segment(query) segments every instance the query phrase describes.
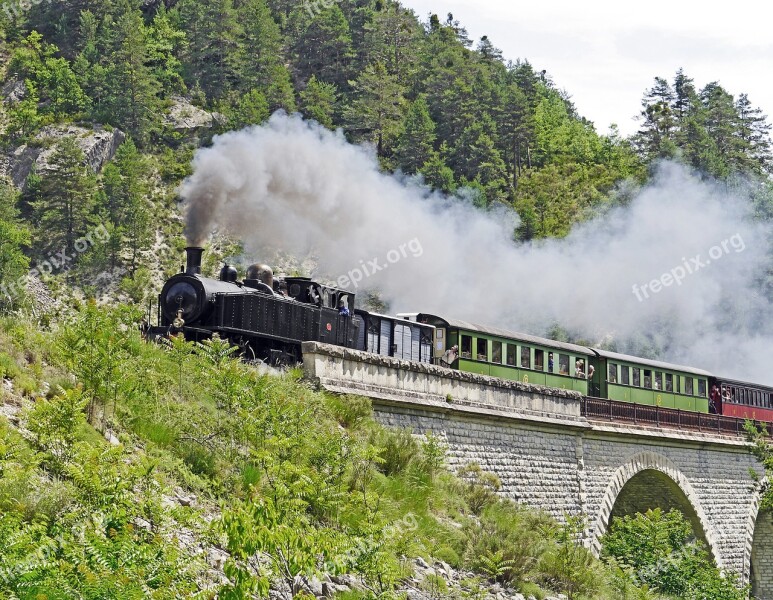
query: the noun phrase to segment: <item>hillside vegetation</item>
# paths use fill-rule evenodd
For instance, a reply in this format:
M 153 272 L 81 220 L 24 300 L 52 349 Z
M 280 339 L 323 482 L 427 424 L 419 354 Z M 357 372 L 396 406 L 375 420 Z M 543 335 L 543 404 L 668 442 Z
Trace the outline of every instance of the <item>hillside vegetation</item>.
M 285 598 L 308 598 L 312 577 L 346 575 L 351 588 L 340 599 L 401 598 L 414 571 L 414 557 L 442 561 L 466 574 L 456 589 L 440 575 L 425 575 L 416 586 L 428 598 L 486 598 L 486 589 L 496 582 L 542 598 L 547 591 L 564 592 L 571 598 L 656 598 L 640 585 L 657 583 L 641 577 L 645 565 L 653 569 L 690 538 L 690 526 L 679 515 L 669 517 L 665 536 L 674 546 L 657 543 L 643 555 L 642 536 L 630 524 L 613 531 L 606 565 L 574 542 L 583 522 L 575 517 L 562 527 L 547 517 L 497 497 L 499 480 L 472 464 L 459 477 L 445 470 L 443 440 L 377 426 L 366 399 L 335 396 L 312 391 L 294 373 L 264 374 L 232 357 L 233 349 L 216 339 L 200 346 L 173 339 L 166 347 L 143 343 L 135 326 L 139 315 L 130 308 L 106 309 L 90 304 L 52 333 L 7 318 L 0 321 L 0 375 L 12 385 L 3 387 L 4 416 L 0 421 L 0 594 L 12 598 L 100 598 L 267 597 L 270 584 Z M 678 597 L 729 599 L 743 596 L 713 568 L 704 550 L 695 546 L 686 566 L 674 565 L 667 590 L 685 592 Z M 652 522 L 638 525 L 639 530 L 659 530 Z

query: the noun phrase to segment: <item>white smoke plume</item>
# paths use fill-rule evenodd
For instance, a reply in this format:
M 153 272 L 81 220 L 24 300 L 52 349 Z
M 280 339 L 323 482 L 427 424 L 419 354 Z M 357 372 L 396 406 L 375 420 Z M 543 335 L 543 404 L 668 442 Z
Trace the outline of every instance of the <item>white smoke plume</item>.
M 294 117 L 277 114 L 265 125 L 223 135 L 195 156 L 193 174 L 180 189 L 188 207 L 188 231 L 190 243 L 202 243 L 214 229 L 243 239 L 247 251 L 283 250 L 302 256 L 313 252 L 328 279 L 372 271 L 375 258 L 382 269 L 363 279 L 356 290 L 379 289 L 393 312 L 423 311 L 544 336 L 557 324 L 577 340 L 590 344 L 611 344 L 614 349 L 704 368 L 720 374 L 773 385 L 773 302 L 755 291 L 771 237 L 771 227 L 751 221 L 748 199 L 730 196 L 722 187 L 698 180 L 678 165 L 666 164 L 628 206 L 611 209 L 604 216 L 576 227 L 566 239 L 517 246 L 511 239 L 517 216 L 506 212 L 483 212 L 458 199 L 431 194 L 419 185 L 379 171 L 377 160 L 369 150 L 347 143 L 343 136 Z

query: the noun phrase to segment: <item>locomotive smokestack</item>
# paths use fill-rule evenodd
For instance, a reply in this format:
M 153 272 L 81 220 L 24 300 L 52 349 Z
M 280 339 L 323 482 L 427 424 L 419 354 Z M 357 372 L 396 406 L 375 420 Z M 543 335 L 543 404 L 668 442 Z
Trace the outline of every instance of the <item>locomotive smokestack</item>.
M 202 247 L 190 246 L 186 248 L 187 261 L 186 274 L 192 275 L 201 274 L 202 255 L 204 250 Z

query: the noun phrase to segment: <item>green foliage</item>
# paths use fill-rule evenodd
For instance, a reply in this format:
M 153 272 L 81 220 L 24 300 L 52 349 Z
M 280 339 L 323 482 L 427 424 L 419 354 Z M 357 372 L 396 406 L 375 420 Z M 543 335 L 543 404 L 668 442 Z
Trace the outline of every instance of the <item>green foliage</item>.
M 763 426 L 759 426 L 748 420 L 744 425 L 748 440 L 751 444 L 751 452 L 758 460 L 763 467 L 765 471 L 762 476 L 755 472 L 752 473 L 755 480 L 761 482 L 761 489 L 762 493 L 760 503 L 760 510 L 773 510 L 773 446 L 770 442 L 767 428 Z
M 736 98 L 716 82 L 709 83 L 701 90 L 696 89 L 692 80 L 680 69 L 676 74 L 672 85 L 664 78 L 656 77 L 654 86 L 646 92 L 642 102 L 643 125 L 635 139 L 639 152 L 647 159 L 667 157 L 681 160 L 703 173 L 726 180 L 740 173 L 757 176 L 769 173 L 773 166 L 771 162 L 770 127 L 760 109 L 754 107 L 745 93 Z
M 283 579 L 296 598 L 304 594 L 302 577 L 347 573 L 357 576 L 366 588 L 360 598 L 398 599 L 400 582 L 410 575 L 405 557 L 436 558 L 525 590 L 535 581 L 568 593 L 578 591 L 581 579 L 571 568 L 582 563 L 612 590 L 613 573 L 570 546 L 551 519 L 497 498 L 498 479 L 472 465 L 461 481 L 443 469 L 446 447 L 436 435 L 414 436 L 407 430 L 389 431 L 374 422 L 368 400 L 317 393 L 298 380 L 298 374 L 261 375 L 235 357 L 236 349 L 217 337 L 195 345 L 176 337 L 163 346 L 143 344 L 135 327 L 140 314 L 134 309 L 86 306 L 54 334 L 35 332 L 16 321 L 0 321 L 0 358 L 0 363 L 19 370 L 31 346 L 46 349 L 29 361 L 33 366 L 42 360 L 75 377 L 68 387 L 36 401 L 25 417 L 30 443 L 0 419 L 0 541 L 17 540 L 0 548 L 0 560 L 10 577 L 0 580 L 0 593 L 22 597 L 29 590 L 51 595 L 55 589 L 77 597 L 191 597 L 208 578 L 207 571 L 172 534 L 183 526 L 228 548 L 227 584 L 216 583 L 223 598 L 266 597 L 270 580 Z M 199 513 L 168 510 L 159 497 L 172 484 L 220 514 L 208 535 Z M 425 586 L 439 598 L 456 594 L 443 579 L 428 579 Z M 86 422 L 89 417 L 119 437 L 122 443 L 109 445 Z M 480 598 L 480 583 L 466 586 L 463 597 Z M 636 585 L 628 582 L 629 598 L 638 598 Z
M 40 114 L 38 107 L 40 100 L 34 83 L 28 79 L 25 83 L 25 93 L 24 98 L 11 105 L 8 110 L 8 122 L 2 138 L 8 143 L 27 143 L 31 138 L 46 121 L 45 116 Z
M 128 139 L 117 150 L 114 160 L 105 167 L 102 176 L 102 190 L 104 194 L 104 208 L 111 226 L 111 234 L 108 243 L 111 266 L 124 264 L 128 267 L 130 277 L 133 278 L 138 267 L 138 256 L 150 245 L 150 210 L 147 200 L 150 185 L 147 180 L 147 161 L 139 152 L 132 140 Z
M 550 519 L 543 515 L 520 509 L 510 502 L 501 502 L 492 500 L 480 514 L 479 523 L 469 525 L 468 541 L 464 554 L 464 560 L 467 565 L 484 573 L 492 579 L 501 582 L 514 583 L 527 580 L 535 574 L 541 557 L 550 546 L 552 526 Z
M 419 456 L 419 444 L 413 436 L 412 431 L 408 429 L 402 429 L 394 431 L 380 430 L 371 442 L 380 449 L 378 469 L 386 475 L 396 475 L 406 471 L 410 464 Z
M 307 83 L 306 87 L 300 94 L 300 109 L 303 115 L 308 119 L 316 121 L 325 127 L 332 128 L 334 123 L 334 115 L 338 94 L 335 86 L 332 84 L 321 82 L 313 74 Z
M 406 114 L 396 149 L 396 157 L 398 165 L 407 173 L 412 174 L 416 173 L 432 158 L 436 136 L 435 131 L 435 125 L 431 118 L 425 97 L 420 96 L 410 107 Z
M 357 80 L 351 83 L 357 95 L 345 112 L 344 117 L 355 139 L 369 141 L 375 146 L 379 156 L 383 157 L 390 153 L 396 139 L 403 116 L 403 90 L 396 78 L 388 73 L 383 63 L 376 63 L 367 67 Z
M 30 262 L 22 250 L 30 241 L 29 230 L 18 220 L 16 207 L 17 195 L 12 186 L 0 180 L 0 311 L 18 305 L 24 298 L 23 286 L 19 286 L 19 280 L 26 274 Z
M 467 482 L 464 493 L 466 502 L 474 514 L 479 515 L 486 507 L 495 503 L 497 497 L 496 493 L 501 489 L 501 482 L 497 476 L 492 473 L 483 471 L 478 463 L 470 463 L 458 471 L 459 476 Z
M 86 422 L 84 411 L 88 403 L 80 389 L 70 390 L 61 390 L 60 394 L 51 399 L 40 399 L 27 417 L 28 427 L 33 436 L 33 440 L 36 446 L 43 454 L 43 460 L 55 474 L 62 474 L 72 460 L 78 428 Z
M 46 100 L 42 110 L 59 120 L 65 117 L 79 115 L 89 107 L 90 102 L 88 97 L 81 88 L 67 59 L 55 57 L 59 49 L 54 45 L 45 42 L 41 34 L 33 30 L 16 50 L 11 58 L 10 69 L 26 82 L 29 98 L 19 104 L 27 111 L 31 111 L 37 98 L 36 91 L 44 95 L 39 100 Z M 26 135 L 33 131 L 29 130 Z
M 602 569 L 593 557 L 590 551 L 579 543 L 584 526 L 584 521 L 582 517 L 566 516 L 566 523 L 558 530 L 557 544 L 545 552 L 540 561 L 541 580 L 554 589 L 559 589 L 566 593 L 570 600 L 582 597 L 593 596 L 600 590 L 602 583 Z
M 658 508 L 643 514 L 614 519 L 603 541 L 603 556 L 614 561 L 614 566 L 626 569 L 634 583 L 646 585 L 663 593 L 689 599 L 718 600 L 744 599 L 749 591 L 740 586 L 736 576 L 721 574 L 714 564 L 703 544 L 694 539 L 690 524 L 678 510 L 672 510 L 667 513 Z
M 75 241 L 86 234 L 93 221 L 92 209 L 95 201 L 96 187 L 95 176 L 85 164 L 85 156 L 74 138 L 66 137 L 59 142 L 50 159 L 51 169 L 41 177 L 40 187 L 33 205 L 38 228 L 45 235 L 38 235 L 37 239 L 41 249 L 50 251 L 59 250 L 64 247 L 68 254 L 75 254 Z

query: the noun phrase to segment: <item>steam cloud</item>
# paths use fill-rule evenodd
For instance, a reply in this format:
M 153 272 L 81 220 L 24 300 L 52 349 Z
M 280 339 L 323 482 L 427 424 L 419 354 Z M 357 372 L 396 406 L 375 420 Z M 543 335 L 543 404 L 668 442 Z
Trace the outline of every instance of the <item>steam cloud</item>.
M 431 194 L 415 183 L 382 173 L 371 151 L 347 143 L 343 136 L 298 118 L 277 114 L 264 126 L 226 134 L 195 155 L 193 175 L 180 188 L 188 206 L 188 241 L 200 245 L 214 229 L 242 238 L 247 252 L 287 251 L 301 257 L 312 252 L 332 282 L 377 258 L 383 269 L 364 279 L 359 288 L 378 288 L 394 312 L 422 311 L 542 335 L 558 324 L 574 338 L 588 344 L 611 344 L 614 349 L 705 368 L 721 375 L 773 384 L 770 359 L 773 348 L 773 302 L 760 294 L 758 284 L 770 244 L 771 226 L 750 221 L 748 198 L 733 197 L 714 184 L 701 182 L 676 164 L 663 164 L 653 181 L 628 206 L 615 208 L 601 218 L 577 226 L 566 239 L 519 246 L 511 242 L 517 215 L 505 211 L 485 213 L 456 198 Z M 405 253 L 391 265 L 384 257 L 413 240 L 422 252 Z M 654 292 L 650 283 L 657 278 L 663 287 Z M 695 270 L 674 282 L 689 265 Z M 648 295 L 632 291 L 647 284 Z M 692 260 L 697 255 L 705 266 L 697 268 Z

